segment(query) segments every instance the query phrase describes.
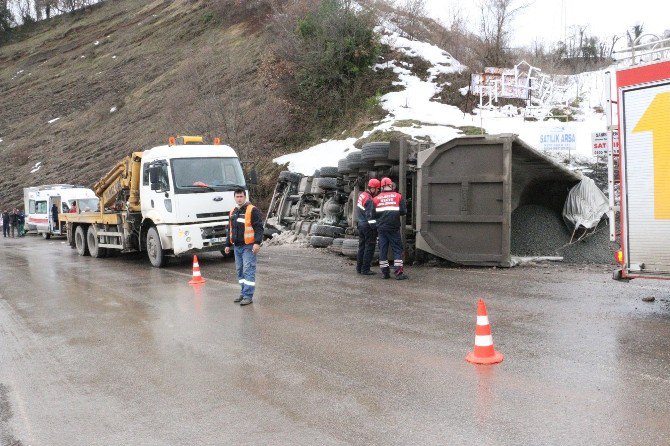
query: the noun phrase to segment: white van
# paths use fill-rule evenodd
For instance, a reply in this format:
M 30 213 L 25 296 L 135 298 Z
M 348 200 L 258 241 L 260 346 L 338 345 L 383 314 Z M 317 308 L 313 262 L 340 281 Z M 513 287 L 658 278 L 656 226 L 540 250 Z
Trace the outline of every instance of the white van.
M 24 207 L 26 215 L 26 229 L 41 234 L 43 238 L 48 239 L 53 235 L 63 235 L 58 219 L 53 219 L 52 206 L 56 205 L 59 214 L 71 212 L 72 203 L 77 203 L 77 212 L 98 211 L 99 199 L 91 189 L 85 187 L 65 184 L 47 185 L 24 188 Z

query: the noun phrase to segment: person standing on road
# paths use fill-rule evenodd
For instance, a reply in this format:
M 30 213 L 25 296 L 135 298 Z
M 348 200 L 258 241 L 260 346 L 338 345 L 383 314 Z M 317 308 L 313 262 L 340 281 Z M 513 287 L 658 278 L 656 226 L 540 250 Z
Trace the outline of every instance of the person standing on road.
M 230 212 L 229 225 L 229 235 L 226 241 L 225 253 L 229 255 L 232 245 L 234 253 L 237 275 L 241 288 L 240 296 L 233 301 L 243 306 L 252 304 L 255 289 L 256 257 L 263 239 L 263 224 L 261 212 L 247 200 L 246 190 L 238 187 L 234 192 L 236 207 Z
M 24 231 L 25 219 L 25 215 L 22 209 L 16 209 L 17 217 L 17 219 L 18 237 L 22 237 L 25 235 Z
M 17 226 L 17 213 L 16 209 L 9 213 L 9 221 L 10 227 L 9 229 L 10 237 L 14 239 Z
M 55 203 L 52 204 L 51 212 L 53 229 L 57 231 L 59 227 L 58 220 L 59 213 L 58 209 L 58 205 Z
M 408 278 L 404 273 L 402 240 L 400 231 L 402 230 L 400 217 L 406 215 L 407 210 L 405 200 L 400 193 L 393 191 L 393 181 L 386 177 L 381 180 L 381 191 L 373 200 L 375 211 L 375 218 L 377 226 L 380 252 L 379 256 L 380 260 L 379 264 L 382 272 L 382 277 L 386 279 L 390 278 L 390 270 L 388 258 L 389 245 L 393 253 L 394 263 L 394 272 L 396 280 L 403 280 Z
M 6 209 L 2 211 L 2 221 L 3 233 L 3 237 L 7 237 L 9 236 L 10 228 L 10 218 L 9 213 Z
M 359 195 L 357 203 L 358 211 L 358 227 L 359 241 L 356 270 L 358 274 L 369 275 L 374 275 L 370 268 L 377 240 L 376 222 L 373 218 L 374 210 L 373 197 L 378 194 L 380 186 L 380 181 L 376 179 L 369 179 L 367 190 Z

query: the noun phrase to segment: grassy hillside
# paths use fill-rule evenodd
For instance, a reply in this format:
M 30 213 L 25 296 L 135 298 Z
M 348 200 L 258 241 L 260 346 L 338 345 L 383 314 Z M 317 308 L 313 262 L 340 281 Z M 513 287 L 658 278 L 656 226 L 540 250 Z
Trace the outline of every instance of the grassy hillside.
M 107 2 L 76 14 L 57 17 L 18 32 L 11 41 L 0 46 L 0 159 L 0 207 L 20 204 L 23 187 L 51 183 L 92 184 L 121 157 L 135 150 L 141 150 L 165 143 L 170 135 L 198 134 L 210 139 L 217 136 L 237 150 L 241 158 L 258 162 L 263 183 L 256 194 L 264 197 L 274 181 L 278 168 L 268 161 L 274 156 L 296 150 L 327 135 L 317 125 L 307 128 L 296 125 L 296 110 L 272 78 L 280 63 L 267 49 L 272 37 L 257 16 L 224 17 L 206 1 L 121 0 Z M 39 161 L 43 164 L 34 174 L 30 172 Z

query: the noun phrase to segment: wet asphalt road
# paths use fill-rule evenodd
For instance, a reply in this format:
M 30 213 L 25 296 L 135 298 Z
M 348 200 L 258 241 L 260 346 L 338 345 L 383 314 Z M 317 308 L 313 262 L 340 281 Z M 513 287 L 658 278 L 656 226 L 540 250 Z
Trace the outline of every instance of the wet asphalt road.
M 654 281 L 612 282 L 608 268 L 559 266 L 503 269 L 408 268 L 411 280 L 400 282 L 356 276 L 347 260 L 326 252 L 291 246 L 268 247 L 260 252 L 257 301 L 245 309 L 231 303 L 238 290 L 231 263 L 217 254 L 202 255 L 201 268 L 208 282 L 198 291 L 188 286 L 191 265 L 188 259 L 158 271 L 141 257 L 81 258 L 60 240 L 0 239 L 0 444 L 17 445 L 348 444 L 611 445 L 670 445 L 670 284 Z M 497 350 L 506 355 L 504 363 L 494 366 L 473 366 L 462 359 L 473 346 L 476 300 L 486 298 Z M 640 302 L 644 296 L 655 296 L 654 303 Z

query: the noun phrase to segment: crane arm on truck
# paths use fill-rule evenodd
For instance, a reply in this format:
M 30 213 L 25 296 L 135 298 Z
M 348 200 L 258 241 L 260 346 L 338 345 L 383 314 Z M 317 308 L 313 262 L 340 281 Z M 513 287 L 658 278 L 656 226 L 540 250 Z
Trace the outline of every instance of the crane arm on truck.
M 139 191 L 140 179 L 140 173 L 142 157 L 142 152 L 134 152 L 133 154 L 124 158 L 120 161 L 106 174 L 97 182 L 93 186 L 93 190 L 100 199 L 101 203 L 101 209 L 110 208 L 114 208 L 120 197 L 122 202 L 128 202 L 128 210 L 132 212 L 140 211 L 140 195 Z

